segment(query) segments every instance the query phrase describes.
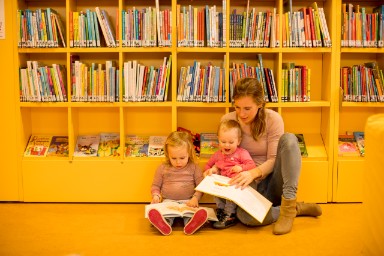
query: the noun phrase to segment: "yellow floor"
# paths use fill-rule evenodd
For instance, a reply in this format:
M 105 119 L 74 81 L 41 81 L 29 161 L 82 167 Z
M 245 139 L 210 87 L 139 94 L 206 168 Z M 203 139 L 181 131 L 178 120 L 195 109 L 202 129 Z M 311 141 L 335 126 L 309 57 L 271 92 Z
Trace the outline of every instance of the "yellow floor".
M 144 217 L 144 204 L 56 204 L 24 203 L 0 203 L 0 256 L 19 256 L 89 256 L 106 255 L 110 256 L 123 255 L 220 255 L 250 255 L 254 256 L 275 255 L 349 255 L 362 255 L 363 245 L 360 236 L 362 224 L 362 204 L 322 204 L 323 215 L 317 218 L 299 217 L 295 219 L 293 231 L 287 235 L 279 236 L 272 235 L 272 225 L 259 228 L 248 228 L 241 224 L 224 230 L 215 230 L 208 226 L 204 227 L 192 236 L 184 235 L 181 222 L 176 222 L 173 232 L 170 236 L 162 236 L 154 229 Z

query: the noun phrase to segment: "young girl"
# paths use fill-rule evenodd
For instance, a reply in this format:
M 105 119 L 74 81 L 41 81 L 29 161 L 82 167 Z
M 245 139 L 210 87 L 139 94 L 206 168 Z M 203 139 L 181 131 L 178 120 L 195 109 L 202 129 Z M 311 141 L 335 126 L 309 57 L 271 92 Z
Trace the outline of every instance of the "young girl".
M 256 167 L 254 162 L 247 150 L 239 147 L 242 137 L 241 127 L 237 121 L 233 120 L 227 120 L 220 123 L 218 130 L 219 150 L 210 158 L 205 167 L 205 174 L 209 175 L 213 173 L 218 173 L 223 176 L 229 177 L 231 178 L 240 172 L 252 169 Z M 237 222 L 236 211 L 237 206 L 234 202 L 217 197 L 214 198 L 217 206 L 217 216 L 219 221 L 214 223 L 212 227 L 220 229 L 229 227 L 233 225 Z
M 194 207 L 199 207 L 199 201 L 203 194 L 193 189 L 201 182 L 203 178 L 202 171 L 196 162 L 196 156 L 190 135 L 185 132 L 172 132 L 167 138 L 164 149 L 165 153 L 165 163 L 161 164 L 156 171 L 151 188 L 152 199 L 151 204 L 169 201 L 176 201 L 182 203 L 186 203 L 187 206 Z M 161 213 L 155 209 L 151 209 L 148 213 L 149 221 L 164 235 L 169 235 L 172 231 L 172 225 L 175 218 L 164 218 Z M 184 233 L 190 235 L 196 232 L 207 220 L 208 215 L 206 209 L 200 209 L 195 212 L 192 218 L 183 217 L 184 223 Z

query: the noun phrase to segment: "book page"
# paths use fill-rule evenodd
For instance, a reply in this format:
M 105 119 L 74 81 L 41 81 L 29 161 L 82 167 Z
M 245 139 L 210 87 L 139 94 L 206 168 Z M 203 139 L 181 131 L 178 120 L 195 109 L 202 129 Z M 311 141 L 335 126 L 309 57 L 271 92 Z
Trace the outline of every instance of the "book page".
M 223 198 L 228 199 L 234 202 L 243 209 L 260 222 L 262 222 L 269 210 L 272 205 L 272 203 L 264 197 L 258 192 L 249 186 L 244 189 L 236 188 L 232 185 L 228 184 L 230 178 L 214 174 L 210 176 L 206 176 L 200 184 L 196 188 L 196 190 L 219 197 Z

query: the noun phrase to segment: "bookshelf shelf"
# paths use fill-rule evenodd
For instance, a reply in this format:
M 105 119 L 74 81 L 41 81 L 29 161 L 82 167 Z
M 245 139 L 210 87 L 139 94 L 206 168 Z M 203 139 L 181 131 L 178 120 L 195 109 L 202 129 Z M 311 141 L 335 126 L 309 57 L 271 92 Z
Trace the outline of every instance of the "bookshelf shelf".
M 258 54 L 262 54 L 264 67 L 271 69 L 277 86 L 278 102 L 268 102 L 265 106 L 278 112 L 283 116 L 286 132 L 304 133 L 309 156 L 303 159 L 298 199 L 310 202 L 357 201 L 361 198 L 358 192 L 349 196 L 357 182 L 356 178 L 346 178 L 350 167 L 352 174 L 361 175 L 363 159 L 337 157 L 337 134 L 353 130 L 363 130 L 366 118 L 370 115 L 384 112 L 384 104 L 375 102 L 358 103 L 341 101 L 339 96 L 340 78 L 340 68 L 345 65 L 352 65 L 370 61 L 378 61 L 380 68 L 384 66 L 384 48 L 357 48 L 341 47 L 341 12 L 342 0 L 317 1 L 318 6 L 324 8 L 332 43 L 332 47 L 283 47 L 281 42 L 279 47 L 251 47 L 237 48 L 229 46 L 230 16 L 236 8 L 238 14 L 246 11 L 247 0 L 226 0 L 226 47 L 181 47 L 177 45 L 176 5 L 201 8 L 216 5 L 218 13 L 223 11 L 223 0 L 181 0 L 159 0 L 160 10 L 172 10 L 172 21 L 171 46 L 161 47 L 122 47 L 122 32 L 117 33 L 118 47 L 96 47 L 70 48 L 70 12 L 94 10 L 96 6 L 106 10 L 113 28 L 122 23 L 121 17 L 117 18 L 122 11 L 135 7 L 140 10 L 147 7 L 155 8 L 155 0 L 136 1 L 124 0 L 103 1 L 99 0 L 59 0 L 55 1 L 15 0 L 6 10 L 6 16 L 12 17 L 12 23 L 17 24 L 17 10 L 53 8 L 60 15 L 66 29 L 66 47 L 52 48 L 17 48 L 17 28 L 12 33 L 12 46 L 6 56 L 14 59 L 12 79 L 15 93 L 13 101 L 17 111 L 14 129 L 17 133 L 15 152 L 17 156 L 17 176 L 23 181 L 17 183 L 20 191 L 19 200 L 29 202 L 149 202 L 149 190 L 154 171 L 163 158 L 135 158 L 120 156 L 116 158 L 101 159 L 73 157 L 77 136 L 88 133 L 115 132 L 120 134 L 123 149 L 126 134 L 141 134 L 166 135 L 181 126 L 195 133 L 215 132 L 221 116 L 234 110 L 230 97 L 229 70 L 233 68 L 233 64 L 245 63 L 249 66 L 257 66 Z M 143 65 L 161 66 L 164 57 L 173 56 L 166 102 L 124 102 L 122 93 L 116 102 L 76 102 L 72 100 L 70 65 L 72 55 L 78 55 L 83 63 L 104 63 L 111 59 L 122 72 L 125 62 L 134 60 Z M 66 66 L 68 102 L 21 102 L 19 88 L 19 67 L 25 67 L 27 62 L 33 60 L 49 65 L 55 63 Z M 180 102 L 177 97 L 181 67 L 191 66 L 197 60 L 204 66 L 211 64 L 225 69 L 225 102 Z M 282 64 L 289 62 L 308 66 L 311 70 L 311 100 L 307 102 L 283 102 L 281 98 L 283 91 Z M 22 156 L 30 135 L 38 133 L 68 135 L 71 155 L 66 158 L 43 158 L 33 159 Z M 258 13 L 276 9 L 279 23 L 279 38 L 282 38 L 282 23 L 286 0 L 257 0 L 249 3 Z M 293 11 L 309 6 L 315 1 L 303 0 L 292 0 Z M 381 1 L 349 1 L 368 6 L 370 11 Z M 118 76 L 120 93 L 123 89 L 123 73 Z M 200 165 L 204 165 L 208 159 L 201 158 Z

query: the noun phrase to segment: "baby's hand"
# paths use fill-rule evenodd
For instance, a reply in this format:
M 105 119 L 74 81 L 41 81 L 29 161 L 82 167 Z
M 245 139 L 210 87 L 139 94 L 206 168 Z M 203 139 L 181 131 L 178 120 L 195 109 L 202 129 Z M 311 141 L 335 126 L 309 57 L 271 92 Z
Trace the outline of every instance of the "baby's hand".
M 231 172 L 236 173 L 242 172 L 242 167 L 237 165 L 235 166 L 231 169 Z

